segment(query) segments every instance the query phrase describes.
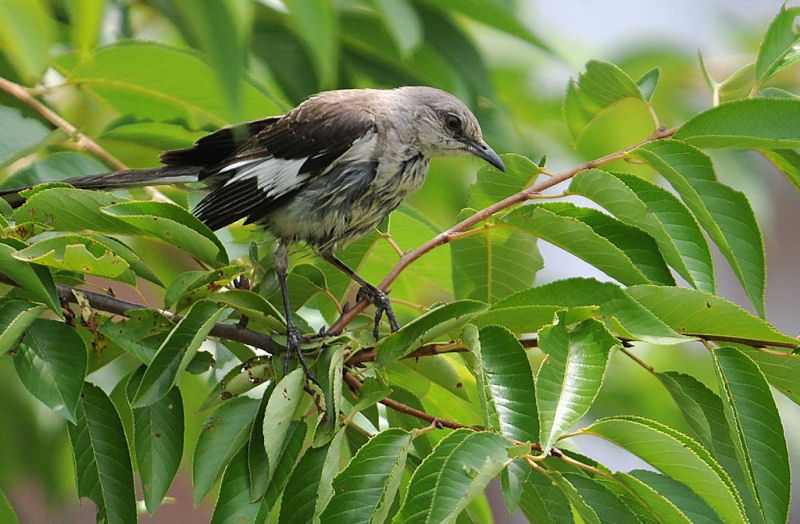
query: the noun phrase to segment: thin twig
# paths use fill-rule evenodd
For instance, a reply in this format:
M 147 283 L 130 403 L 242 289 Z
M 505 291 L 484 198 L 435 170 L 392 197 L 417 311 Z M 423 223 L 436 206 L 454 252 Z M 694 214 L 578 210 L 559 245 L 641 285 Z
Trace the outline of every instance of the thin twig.
M 379 402 L 396 411 L 410 415 L 433 424 L 439 428 L 447 427 L 453 429 L 459 429 L 463 428 L 481 431 L 482 428 L 460 424 L 446 419 L 439 418 L 407 405 L 388 398 L 385 398 Z M 348 371 L 344 371 L 343 376 L 346 383 L 356 392 L 361 388 L 362 384 L 359 380 Z
M 47 120 L 56 127 L 62 130 L 76 141 L 79 146 L 90 152 L 100 158 L 109 165 L 119 170 L 127 169 L 126 165 L 77 129 L 74 125 L 67 121 L 33 96 L 25 87 L 0 77 L 0 89 L 27 105 Z
M 630 351 L 622 344 L 618 349 L 630 358 L 635 362 L 648 371 L 652 374 L 657 374 L 654 368 L 646 363 L 635 355 Z
M 676 132 L 678 128 L 666 129 L 661 128 L 649 137 L 629 147 L 582 164 L 574 168 L 551 177 L 479 211 L 444 232 L 437 235 L 418 248 L 403 255 L 399 261 L 379 285 L 380 289 L 386 290 L 397 277 L 412 263 L 433 249 L 446 243 L 451 235 L 462 232 L 483 221 L 503 210 L 526 201 L 530 196 L 570 179 L 578 173 L 585 170 L 594 168 L 624 157 L 642 145 L 658 140 L 670 137 Z M 369 301 L 363 300 L 344 313 L 340 317 L 331 327 L 329 333 L 338 334 L 362 311 L 369 305 Z

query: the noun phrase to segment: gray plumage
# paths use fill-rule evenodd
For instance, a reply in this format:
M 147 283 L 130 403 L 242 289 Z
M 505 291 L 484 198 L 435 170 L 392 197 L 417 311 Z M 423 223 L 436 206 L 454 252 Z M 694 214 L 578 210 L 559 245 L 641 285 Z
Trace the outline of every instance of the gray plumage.
M 281 241 L 276 254 L 276 269 L 284 296 L 288 333 L 287 349 L 302 357 L 298 347 L 302 338 L 293 326 L 285 286 L 289 245 L 303 241 L 362 285 L 361 295 L 377 305 L 375 335 L 382 312 L 386 312 L 393 330 L 398 328 L 385 294 L 361 278 L 333 256 L 334 249 L 371 231 L 412 192 L 423 184 L 431 157 L 472 154 L 504 171 L 502 160 L 483 140 L 478 120 L 460 100 L 446 92 L 428 87 L 404 87 L 391 90 L 361 89 L 331 91 L 317 94 L 286 114 L 224 128 L 198 140 L 193 147 L 161 154 L 164 167 L 81 177 L 65 180 L 77 187 L 95 189 L 196 181 L 206 184 L 211 190 L 192 212 L 213 230 L 240 220 L 261 225 Z M 13 191 L 1 195 L 14 202 Z

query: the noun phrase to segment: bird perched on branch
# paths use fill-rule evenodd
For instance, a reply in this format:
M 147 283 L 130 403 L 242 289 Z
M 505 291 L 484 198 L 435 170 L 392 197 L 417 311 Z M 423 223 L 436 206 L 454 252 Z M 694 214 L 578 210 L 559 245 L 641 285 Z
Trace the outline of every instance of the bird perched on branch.
M 369 300 L 376 308 L 374 333 L 377 339 L 379 323 L 384 312 L 393 331 L 399 328 L 386 293 L 370 284 L 335 256 L 334 249 L 370 232 L 409 194 L 421 186 L 428 171 L 430 157 L 474 154 L 504 172 L 503 160 L 484 142 L 477 118 L 459 99 L 444 91 L 428 87 L 403 87 L 390 90 L 358 89 L 323 92 L 310 98 L 286 114 L 223 128 L 198 140 L 191 148 L 164 152 L 160 157 L 164 167 L 128 170 L 65 180 L 77 188 L 100 189 L 192 182 L 202 182 L 211 190 L 192 212 L 213 230 L 243 219 L 264 227 L 280 241 L 275 254 L 275 269 L 283 298 L 287 327 L 286 366 L 294 353 L 311 377 L 299 346 L 305 340 L 292 321 L 286 281 L 289 246 L 302 241 L 360 285 L 359 298 Z M 11 200 L 18 197 L 14 191 L 0 192 Z

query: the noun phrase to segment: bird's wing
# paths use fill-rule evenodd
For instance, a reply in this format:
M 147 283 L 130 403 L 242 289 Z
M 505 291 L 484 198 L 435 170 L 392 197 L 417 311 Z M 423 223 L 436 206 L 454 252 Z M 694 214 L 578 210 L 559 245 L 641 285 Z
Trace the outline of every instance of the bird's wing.
M 342 104 L 326 106 L 303 106 L 266 126 L 208 174 L 206 180 L 213 189 L 194 209 L 194 214 L 211 228 L 216 229 L 246 217 L 248 222 L 256 221 L 270 212 L 282 201 L 301 189 L 310 178 L 323 174 L 358 141 L 375 134 L 375 122 L 371 113 L 347 108 Z
M 165 151 L 160 156 L 160 160 L 165 164 L 171 166 L 196 166 L 208 169 L 216 166 L 232 156 L 247 142 L 280 119 L 280 115 L 224 127 L 199 139 L 191 147 L 182 149 Z

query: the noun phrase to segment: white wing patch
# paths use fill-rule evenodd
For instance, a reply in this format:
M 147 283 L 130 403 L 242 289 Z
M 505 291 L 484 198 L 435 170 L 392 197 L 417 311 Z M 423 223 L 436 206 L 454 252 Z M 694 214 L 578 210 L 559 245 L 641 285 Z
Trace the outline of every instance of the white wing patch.
M 237 173 L 224 184 L 228 185 L 249 178 L 255 178 L 258 189 L 264 192 L 266 197 L 273 197 L 281 195 L 294 189 L 308 178 L 308 173 L 299 174 L 299 170 L 307 159 L 303 158 L 287 160 L 272 157 L 262 160 L 253 160 L 234 163 L 224 169 L 224 171 L 239 169 Z

